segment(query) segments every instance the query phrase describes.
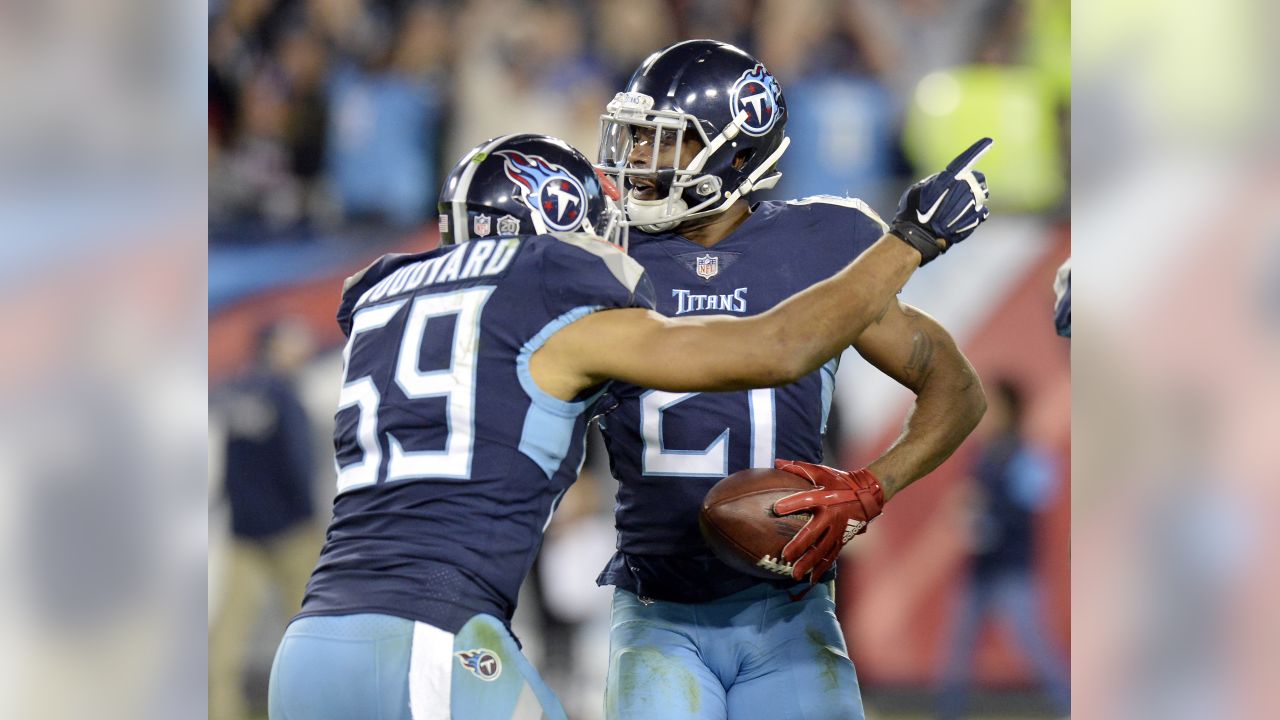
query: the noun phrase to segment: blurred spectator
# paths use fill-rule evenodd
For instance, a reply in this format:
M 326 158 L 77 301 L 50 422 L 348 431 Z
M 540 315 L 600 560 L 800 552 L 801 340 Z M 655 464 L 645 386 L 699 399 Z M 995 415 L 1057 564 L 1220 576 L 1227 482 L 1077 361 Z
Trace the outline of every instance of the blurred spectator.
M 991 31 L 992 17 L 1015 0 L 854 0 L 865 22 L 873 23 L 878 30 L 886 59 L 882 67 L 896 100 L 903 104 L 908 101 L 920 80 L 933 71 L 974 62 L 984 40 Z
M 965 716 L 972 678 L 974 649 L 989 613 L 996 608 L 1009 623 L 1023 655 L 1038 674 L 1056 714 L 1068 715 L 1070 698 L 1068 673 L 1044 623 L 1033 570 L 1035 551 L 1035 512 L 1045 507 L 1052 496 L 1055 480 L 1052 460 L 1022 437 L 1022 399 L 1021 389 L 1008 379 L 999 379 L 988 390 L 989 408 L 976 438 L 982 442 L 972 476 L 974 521 L 971 561 L 943 677 L 938 716 L 946 720 Z
M 876 25 L 879 17 L 860 11 L 855 4 L 834 5 L 818 0 L 805 0 L 799 3 L 768 2 L 758 24 L 765 59 L 780 81 L 789 107 L 788 134 L 792 143 L 782 164 L 784 172 L 776 197 L 794 198 L 825 194 L 860 197 L 882 212 L 896 199 L 897 183 L 894 174 L 897 116 L 893 98 L 878 77 L 884 51 Z M 888 184 L 895 188 L 892 195 L 882 191 Z
M 293 384 L 293 377 L 312 354 L 313 340 L 303 324 L 286 321 L 266 327 L 259 339 L 257 363 L 245 376 L 230 384 L 213 402 L 215 411 L 222 415 L 226 431 L 224 488 L 230 509 L 232 537 L 220 609 L 212 625 L 209 646 L 209 718 L 239 720 L 247 717 L 243 673 L 249 638 L 262 612 L 262 593 L 269 584 L 275 594 L 282 619 L 296 613 L 319 550 L 319 535 L 313 509 L 311 426 Z
M 261 222 L 274 228 L 296 220 L 300 215 L 298 183 L 290 171 L 285 135 L 288 107 L 283 88 L 266 73 L 258 73 L 243 87 L 239 100 L 241 114 L 239 132 L 225 150 L 211 145 L 210 192 L 210 216 L 216 220 L 233 217 Z
M 663 0 L 603 0 L 596 6 L 594 31 L 600 63 L 608 72 L 607 84 L 610 91 L 615 92 L 623 88 L 636 68 L 652 53 L 675 42 L 675 17 Z M 593 110 L 593 115 L 598 115 L 603 109 Z M 720 37 L 718 32 L 711 37 Z
M 676 14 L 681 37 L 686 38 L 712 38 L 748 49 L 753 48 L 752 24 L 756 3 L 751 0 L 678 0 L 673 4 L 680 9 Z M 664 46 L 656 46 L 655 51 Z
M 441 73 L 448 29 L 436 7 L 415 4 L 401 17 L 401 29 L 393 44 L 389 35 L 384 46 L 374 42 L 362 57 L 340 62 L 334 73 L 329 95 L 334 127 L 329 139 L 330 165 L 344 213 L 350 218 L 375 221 L 409 229 L 423 222 L 433 211 L 437 189 L 437 135 L 444 103 Z
M 1069 81 L 1058 31 L 1028 40 L 1028 28 L 1067 28 L 1065 16 L 1054 0 L 762 0 L 604 0 L 596 4 L 570 0 L 475 0 L 461 4 L 439 0 L 226 0 L 211 6 L 209 67 L 210 215 L 214 225 L 269 229 L 381 225 L 409 230 L 430 217 L 441 169 L 477 142 L 510 132 L 545 132 L 565 139 L 591 156 L 598 149 L 598 113 L 645 56 L 679 38 L 712 37 L 758 51 L 783 83 L 791 108 L 791 148 L 778 196 L 803 196 L 822 193 L 859 195 L 883 210 L 908 172 L 898 147 L 903 118 L 922 79 L 934 72 L 964 66 L 1017 63 L 1062 98 Z M 988 116 L 982 132 L 1002 139 L 994 153 L 1019 156 L 1016 127 L 1051 128 L 1038 120 L 993 128 Z M 1022 185 L 1039 189 L 1028 205 L 1059 194 L 1058 187 L 1015 180 L 999 196 L 1007 202 Z M 949 135 L 920 130 L 937 142 L 949 159 L 955 152 Z M 908 142 L 911 159 L 931 167 L 922 150 L 918 139 Z M 971 128 L 957 122 L 954 133 L 972 134 Z M 933 88 L 929 95 L 946 99 L 947 92 Z
M 301 215 L 314 217 L 326 213 L 327 200 L 322 179 L 329 119 L 325 90 L 325 76 L 327 60 L 321 38 L 308 29 L 298 29 L 289 33 L 283 40 L 279 54 L 282 73 L 285 81 L 288 105 L 285 115 L 284 137 L 290 170 L 297 179 Z
M 449 12 L 436 3 L 381 0 L 232 0 L 215 10 L 210 22 L 209 198 L 211 224 L 259 226 L 269 230 L 320 224 L 328 227 L 340 219 L 403 228 L 418 226 L 433 212 L 439 166 L 438 137 L 445 120 L 446 93 L 445 70 L 451 48 Z
M 447 156 L 458 157 L 483 140 L 509 133 L 546 133 L 562 139 L 594 158 L 599 136 L 599 116 L 617 88 L 609 87 L 602 67 L 590 55 L 583 26 L 585 16 L 568 3 L 559 0 L 538 4 L 513 0 L 486 0 L 469 4 L 458 19 L 458 32 L 469 40 L 460 46 L 455 65 L 453 117 Z M 625 28 L 611 28 L 612 33 L 628 32 Z

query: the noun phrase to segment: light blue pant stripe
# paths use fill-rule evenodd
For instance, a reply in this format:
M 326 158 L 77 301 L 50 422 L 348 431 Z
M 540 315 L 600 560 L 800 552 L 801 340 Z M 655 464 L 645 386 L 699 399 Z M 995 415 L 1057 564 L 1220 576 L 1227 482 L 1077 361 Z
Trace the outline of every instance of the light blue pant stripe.
M 415 622 L 378 613 L 349 615 L 299 618 L 290 624 L 280 645 L 272 669 L 269 696 L 270 720 L 411 720 L 409 682 Z M 510 720 L 526 687 L 537 699 L 548 720 L 567 720 L 563 708 L 500 621 L 488 615 L 476 615 L 455 635 L 450 663 L 450 714 L 459 720 Z

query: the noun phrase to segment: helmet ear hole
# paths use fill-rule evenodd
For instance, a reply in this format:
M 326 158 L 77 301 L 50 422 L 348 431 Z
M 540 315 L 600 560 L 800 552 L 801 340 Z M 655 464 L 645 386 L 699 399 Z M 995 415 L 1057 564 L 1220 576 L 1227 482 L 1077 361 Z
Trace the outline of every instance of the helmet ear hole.
M 746 166 L 756 154 L 755 148 L 744 148 L 735 154 L 732 161 L 732 165 L 734 169 L 739 170 Z

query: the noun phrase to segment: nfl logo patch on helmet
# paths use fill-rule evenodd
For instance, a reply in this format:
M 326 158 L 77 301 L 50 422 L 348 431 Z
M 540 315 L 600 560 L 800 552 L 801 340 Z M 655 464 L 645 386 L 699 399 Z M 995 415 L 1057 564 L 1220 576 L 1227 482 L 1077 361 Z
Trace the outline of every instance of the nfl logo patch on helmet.
M 476 214 L 473 220 L 473 235 L 477 237 L 485 237 L 491 233 L 491 216 L 483 214 Z
M 731 113 L 735 118 L 745 110 L 746 116 L 742 123 L 742 131 L 751 136 L 762 136 L 768 133 L 778 120 L 780 114 L 778 99 L 780 95 L 780 89 L 776 80 L 761 64 L 757 63 L 754 68 L 743 72 L 734 85 L 730 97 Z
M 587 195 L 579 181 L 563 167 L 549 162 L 540 156 L 523 154 L 513 150 L 504 150 L 496 153 L 504 158 L 504 167 L 507 177 L 516 184 L 526 205 L 540 215 L 549 230 L 563 232 L 579 229 L 586 214 Z
M 719 270 L 719 257 L 708 254 L 696 258 L 695 271 L 698 276 L 705 279 L 709 279 L 717 275 Z

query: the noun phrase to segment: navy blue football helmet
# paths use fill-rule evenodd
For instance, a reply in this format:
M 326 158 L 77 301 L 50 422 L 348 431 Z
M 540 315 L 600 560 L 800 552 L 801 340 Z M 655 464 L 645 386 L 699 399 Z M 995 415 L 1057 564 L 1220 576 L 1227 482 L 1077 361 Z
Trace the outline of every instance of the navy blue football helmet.
M 721 213 L 752 190 L 772 188 L 782 176 L 775 167 L 790 143 L 784 132 L 787 116 L 786 103 L 779 84 L 759 61 L 735 46 L 711 40 L 691 40 L 674 45 L 648 57 L 631 78 L 625 91 L 617 94 L 601 117 L 602 135 L 598 167 L 625 193 L 623 206 L 628 223 L 649 232 L 662 232 L 690 219 Z
M 446 178 L 438 204 L 441 244 L 448 245 L 486 236 L 538 235 L 554 232 L 582 232 L 598 236 L 625 248 L 625 234 L 620 210 L 615 202 L 618 194 L 611 181 L 598 176 L 593 166 L 586 157 L 563 141 L 546 135 L 519 134 L 502 136 L 481 143 L 464 155 Z

